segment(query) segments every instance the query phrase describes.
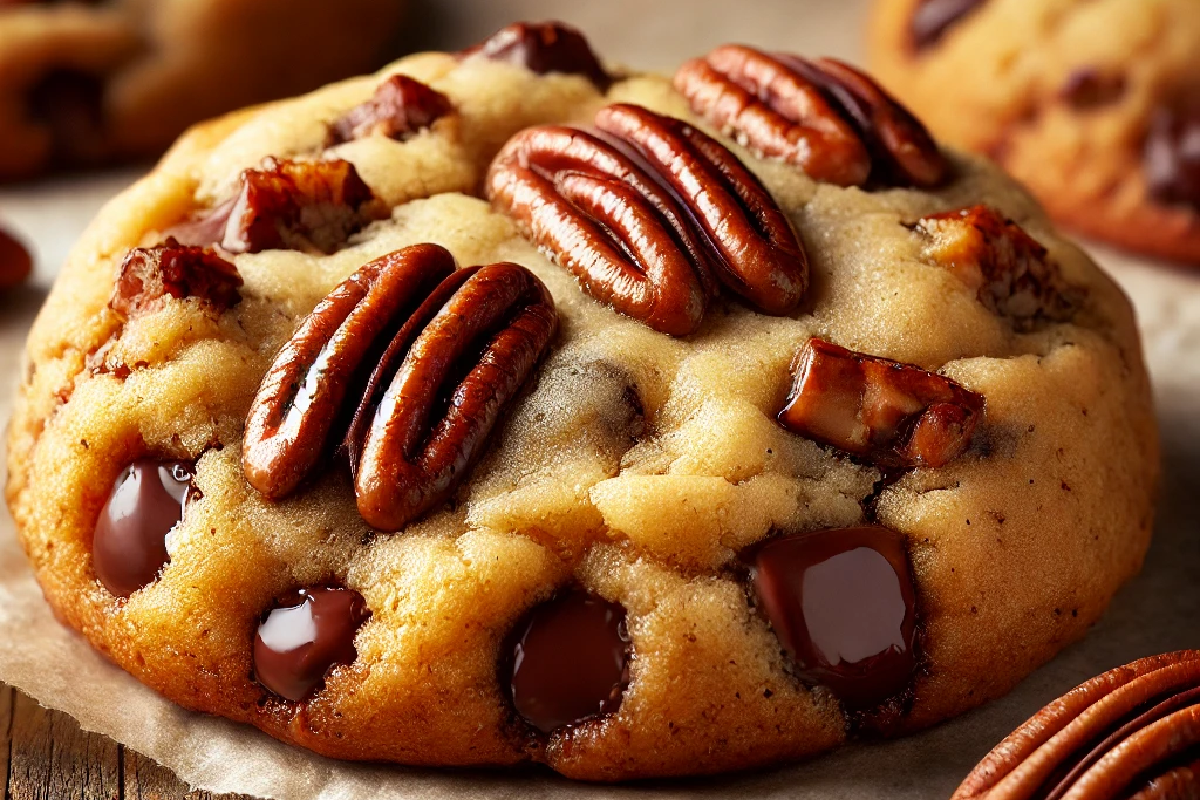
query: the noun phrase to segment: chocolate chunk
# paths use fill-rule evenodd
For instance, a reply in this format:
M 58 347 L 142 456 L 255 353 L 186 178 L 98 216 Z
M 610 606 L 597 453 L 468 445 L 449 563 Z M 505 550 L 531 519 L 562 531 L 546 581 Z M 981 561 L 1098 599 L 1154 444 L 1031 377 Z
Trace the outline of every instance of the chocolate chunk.
M 33 263 L 32 255 L 22 242 L 0 227 L 0 291 L 18 284 L 27 278 L 32 271 Z
M 1105 72 L 1093 67 L 1083 67 L 1072 71 L 1061 90 L 1061 97 L 1076 110 L 1088 110 L 1098 108 L 1115 102 L 1124 94 L 1126 87 L 1126 77 L 1119 73 Z
M 1200 94 L 1195 94 L 1182 101 L 1157 109 L 1152 117 L 1144 148 L 1144 168 L 1148 190 L 1152 199 L 1163 204 L 1182 205 L 1200 210 Z
M 547 733 L 566 725 L 574 725 L 618 710 L 628 681 L 628 662 L 631 648 L 624 607 L 579 589 L 574 589 L 537 607 L 522 624 L 513 651 L 509 684 L 514 705 L 519 714 L 531 725 Z
M 103 108 L 104 84 L 100 77 L 83 71 L 70 69 L 57 69 L 49 72 L 30 89 L 26 97 L 26 103 L 31 119 L 45 126 L 51 134 L 53 159 L 56 163 L 66 166 L 84 166 L 98 163 L 107 153 Z
M 936 44 L 956 24 L 984 4 L 985 0 L 922 0 L 915 12 L 909 25 L 913 43 L 919 50 Z
M 219 313 L 241 301 L 238 289 L 243 283 L 235 266 L 207 248 L 181 245 L 170 237 L 164 244 L 150 248 L 135 248 L 129 251 L 123 262 L 109 302 L 111 308 L 125 318 L 160 308 L 164 297 L 184 298 L 193 297 Z
M 253 661 L 256 680 L 272 692 L 292 701 L 302 700 L 321 685 L 332 666 L 353 663 L 357 655 L 353 640 L 358 629 L 370 615 L 363 597 L 356 591 L 344 588 L 317 587 L 296 590 L 281 598 L 264 616 L 256 632 L 253 645 Z
M 850 708 L 875 706 L 906 687 L 915 668 L 915 621 L 914 588 L 901 534 L 880 526 L 863 526 L 790 535 L 767 542 L 755 554 L 754 586 L 763 611 L 803 679 L 829 687 Z
M 577 74 L 588 78 L 598 89 L 605 90 L 612 81 L 582 33 L 574 28 L 559 22 L 536 23 L 515 23 L 504 28 L 479 45 L 466 51 L 465 55 L 478 55 L 489 60 L 522 66 L 538 74 L 557 73 Z
M 379 85 L 371 99 L 357 106 L 330 126 L 332 144 L 337 144 L 379 134 L 396 140 L 403 140 L 423 129 L 429 128 L 436 120 L 454 112 L 454 106 L 447 96 L 408 76 L 398 74 L 390 77 Z
M 190 462 L 143 458 L 126 467 L 117 480 L 97 522 L 93 544 L 93 558 L 95 571 L 102 584 L 115 596 L 126 597 L 155 580 L 160 570 L 169 560 L 165 538 L 182 518 L 185 505 L 195 491 L 193 484 L 194 464 Z

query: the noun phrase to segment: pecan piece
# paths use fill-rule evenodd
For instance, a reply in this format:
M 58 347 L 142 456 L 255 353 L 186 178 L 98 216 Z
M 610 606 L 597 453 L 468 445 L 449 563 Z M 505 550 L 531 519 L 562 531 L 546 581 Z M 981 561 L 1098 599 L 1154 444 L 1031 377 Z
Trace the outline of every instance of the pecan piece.
M 945 180 L 950 168 L 933 139 L 917 119 L 867 75 L 838 60 L 823 57 L 812 61 L 790 54 L 768 54 L 742 45 L 726 45 L 711 52 L 706 58 L 686 62 L 676 74 L 675 85 L 696 111 L 764 157 L 776 157 L 798 166 L 817 179 L 847 185 L 893 185 L 936 186 Z
M 372 374 L 346 438 L 360 514 L 376 529 L 395 532 L 445 499 L 481 453 L 483 444 L 504 410 L 532 374 L 556 332 L 558 322 L 552 298 L 540 280 L 521 265 L 505 262 L 460 270 L 442 283 L 395 337 Z
M 1087 800 L 1172 798 L 1193 797 L 1200 793 L 1200 651 L 1181 651 L 1136 661 L 1093 678 L 1042 709 L 985 757 L 954 793 L 952 800 L 1029 800 L 1036 798 Z
M 379 343 L 388 343 L 436 287 L 455 271 L 455 261 L 448 251 L 434 244 L 420 244 L 387 254 L 361 267 L 323 299 L 298 327 L 265 376 L 248 415 L 243 446 L 243 470 L 248 483 L 272 500 L 287 496 L 314 469 L 349 422 L 351 414 L 344 408 L 349 397 L 356 404 L 374 364 L 383 348 Z
M 949 271 L 975 292 L 978 300 L 991 311 L 1012 318 L 1018 326 L 1025 326 L 1035 318 L 1061 319 L 1072 307 L 1067 288 L 1056 263 L 1048 258 L 1047 250 L 1020 227 L 992 207 L 978 205 L 923 217 L 914 228 L 930 240 L 924 250 L 925 257 Z
M 514 23 L 498 31 L 486 40 L 464 52 L 464 56 L 475 56 L 489 60 L 524 67 L 537 74 L 558 73 L 582 75 L 603 92 L 613 82 L 595 54 L 585 36 L 577 29 L 560 22 L 541 23 Z
M 792 390 L 777 420 L 789 430 L 885 467 L 941 467 L 959 456 L 966 448 L 985 408 L 984 398 L 945 377 L 914 366 L 849 350 L 813 337 L 796 357 Z
M 124 319 L 160 308 L 165 297 L 183 298 L 193 297 L 219 314 L 241 300 L 238 291 L 243 282 L 234 265 L 207 248 L 180 245 L 176 240 L 169 238 L 164 244 L 149 248 L 136 248 L 129 251 L 122 263 L 108 305 Z
M 378 86 L 372 98 L 352 109 L 329 126 L 331 143 L 338 144 L 375 135 L 401 140 L 408 138 L 423 129 L 429 128 L 436 120 L 454 113 L 454 106 L 446 95 L 415 79 L 402 74 L 397 74 L 389 77 Z
M 794 311 L 807 287 L 807 257 L 789 221 L 757 179 L 724 147 L 687 124 L 632 105 L 619 104 L 598 111 L 595 133 L 553 125 L 527 129 L 510 139 L 493 162 L 486 182 L 493 203 L 512 216 L 536 244 L 552 252 L 560 265 L 577 274 L 586 292 L 657 330 L 674 335 L 686 335 L 699 327 L 707 297 L 715 291 L 714 277 L 768 314 Z
M 370 188 L 364 183 L 351 163 L 343 160 L 301 161 L 268 157 L 258 169 L 248 169 L 243 172 L 239 191 L 235 196 L 198 217 L 174 228 L 169 232 L 185 244 L 218 245 L 233 253 L 254 253 L 270 249 L 293 249 L 308 252 L 330 254 L 368 223 L 385 215 L 386 211 L 377 204 Z

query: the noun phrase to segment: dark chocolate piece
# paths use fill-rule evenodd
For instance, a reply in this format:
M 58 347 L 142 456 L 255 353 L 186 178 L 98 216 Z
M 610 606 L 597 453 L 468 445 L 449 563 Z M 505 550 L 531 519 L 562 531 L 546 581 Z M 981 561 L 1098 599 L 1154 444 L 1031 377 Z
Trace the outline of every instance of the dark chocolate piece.
M 850 708 L 867 708 L 878 704 L 907 687 L 915 666 L 915 595 L 902 535 L 879 525 L 809 532 L 782 537 L 765 543 L 755 554 L 754 587 L 762 609 L 803 679 L 829 687 Z
M 466 55 L 477 55 L 489 60 L 522 66 L 538 74 L 556 73 L 577 74 L 586 77 L 598 88 L 605 89 L 611 84 L 611 79 L 581 32 L 575 28 L 559 22 L 540 23 L 514 23 L 502 29 L 477 46 L 466 51 Z
M 546 733 L 618 711 L 628 681 L 628 664 L 631 648 L 624 607 L 578 589 L 573 589 L 537 607 L 521 625 L 514 649 L 509 683 L 512 699 L 518 713 L 531 725 Z
M 95 571 L 102 584 L 115 596 L 125 597 L 154 581 L 169 558 L 166 547 L 166 536 L 182 518 L 185 505 L 195 491 L 193 484 L 194 466 L 191 462 L 142 458 L 129 465 L 118 478 L 96 525 L 93 544 L 93 558 Z

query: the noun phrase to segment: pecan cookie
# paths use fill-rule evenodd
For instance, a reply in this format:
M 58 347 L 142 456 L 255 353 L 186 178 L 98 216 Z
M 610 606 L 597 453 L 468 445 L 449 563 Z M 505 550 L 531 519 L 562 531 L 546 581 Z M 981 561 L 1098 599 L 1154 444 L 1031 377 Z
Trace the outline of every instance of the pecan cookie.
M 188 125 L 242 106 L 300 92 L 380 66 L 400 22 L 403 0 L 350 0 L 347 4 L 316 0 L 6 0 L 0 3 L 0 176 L 0 181 L 27 178 L 55 168 L 75 168 L 158 156 Z
M 186 707 L 226 716 L 332 757 L 440 765 L 543 763 L 570 777 L 606 780 L 739 769 L 809 756 L 861 735 L 903 735 L 1000 695 L 1095 622 L 1118 586 L 1138 569 L 1149 538 L 1158 443 L 1130 305 L 1108 277 L 1050 227 L 1033 201 L 992 166 L 939 149 L 918 121 L 863 73 L 844 63 L 728 46 L 683 65 L 673 77 L 607 69 L 576 30 L 548 24 L 512 26 L 470 51 L 414 55 L 375 75 L 204 126 L 183 138 L 159 167 L 104 210 L 77 249 L 29 337 L 30 361 L 10 435 L 8 501 L 46 597 L 63 619 L 134 676 Z
M 949 143 L 987 155 L 1032 189 L 1053 217 L 1079 232 L 1147 254 L 1200 264 L 1200 98 L 1200 4 L 1183 0 L 876 0 L 870 28 L 871 63 L 879 78 Z

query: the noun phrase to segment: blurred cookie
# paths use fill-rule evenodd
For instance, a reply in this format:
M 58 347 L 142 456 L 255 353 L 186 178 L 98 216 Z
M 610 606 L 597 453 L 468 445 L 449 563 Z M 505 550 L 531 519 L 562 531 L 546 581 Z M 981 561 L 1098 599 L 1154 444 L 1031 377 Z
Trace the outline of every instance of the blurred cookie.
M 947 142 L 987 154 L 1034 191 L 1054 217 L 1084 234 L 1153 255 L 1200 264 L 1200 5 L 1192 0 L 877 0 L 870 26 L 870 56 L 875 73 Z
M 83 167 L 157 156 L 189 125 L 235 108 L 298 92 L 380 65 L 398 28 L 404 0 L 119 0 L 100 2 L 37 2 L 33 0 L 0 1 L 0 143 L 0 180 L 28 178 L 52 169 Z

